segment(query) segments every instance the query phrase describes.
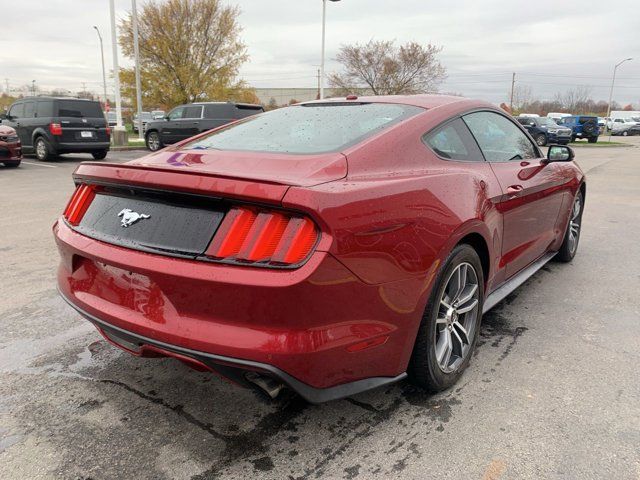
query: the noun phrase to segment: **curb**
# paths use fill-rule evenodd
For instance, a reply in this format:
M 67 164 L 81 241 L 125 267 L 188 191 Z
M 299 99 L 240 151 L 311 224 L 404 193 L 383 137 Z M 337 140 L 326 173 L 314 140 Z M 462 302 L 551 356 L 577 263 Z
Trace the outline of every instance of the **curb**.
M 146 147 L 142 146 L 112 146 L 109 151 L 147 151 Z

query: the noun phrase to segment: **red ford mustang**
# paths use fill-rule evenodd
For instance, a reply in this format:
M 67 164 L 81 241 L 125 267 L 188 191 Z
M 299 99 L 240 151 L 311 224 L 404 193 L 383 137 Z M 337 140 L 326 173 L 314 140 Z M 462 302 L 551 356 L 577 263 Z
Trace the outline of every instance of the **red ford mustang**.
M 569 262 L 577 251 L 585 193 L 585 180 L 568 146 L 551 146 L 546 157 L 516 121 L 488 103 L 447 96 L 399 96 L 343 99 L 305 103 L 252 117 L 206 133 L 127 164 L 82 163 L 73 175 L 77 188 L 54 231 L 61 258 L 58 276 L 60 294 L 112 343 L 139 356 L 169 356 L 276 396 L 285 384 L 311 402 L 333 400 L 408 377 L 433 392 L 452 386 L 468 365 L 477 339 L 482 315 L 553 257 Z

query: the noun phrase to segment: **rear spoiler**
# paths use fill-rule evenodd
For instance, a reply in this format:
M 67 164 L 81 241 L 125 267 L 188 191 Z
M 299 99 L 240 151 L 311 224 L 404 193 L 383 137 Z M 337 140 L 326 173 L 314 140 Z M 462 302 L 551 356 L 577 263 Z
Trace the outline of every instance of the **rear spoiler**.
M 102 162 L 82 162 L 76 169 L 73 176 L 75 183 L 87 183 L 109 185 L 128 185 L 157 190 L 164 190 L 214 196 L 221 196 L 238 199 L 280 204 L 290 185 L 269 181 L 257 181 L 238 178 L 199 171 L 179 170 L 169 168 Z

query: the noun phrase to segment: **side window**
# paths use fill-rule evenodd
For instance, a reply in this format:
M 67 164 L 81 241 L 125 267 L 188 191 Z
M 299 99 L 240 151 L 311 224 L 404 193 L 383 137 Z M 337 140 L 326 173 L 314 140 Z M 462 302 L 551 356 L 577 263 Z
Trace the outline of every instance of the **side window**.
M 12 106 L 10 110 L 9 115 L 13 118 L 22 118 L 24 115 L 24 105 L 23 103 L 19 103 Z
M 47 117 L 53 117 L 53 101 L 37 101 L 36 112 L 38 118 Z
M 484 161 L 482 154 L 467 128 L 461 119 L 456 119 L 428 133 L 423 136 L 423 141 L 439 156 L 446 159 L 466 161 Z
M 181 106 L 173 109 L 168 115 L 169 120 L 177 120 L 182 118 L 184 113 L 185 107 Z
M 24 118 L 34 118 L 35 114 L 35 102 L 26 102 L 24 105 Z
M 516 160 L 537 158 L 538 151 L 524 133 L 511 121 L 499 114 L 491 112 L 477 112 L 463 116 L 464 121 L 477 141 L 487 161 L 496 162 L 504 162 L 512 160 Z
M 202 116 L 202 111 L 203 107 L 201 106 L 188 106 L 184 108 L 184 113 L 182 117 L 182 118 L 187 119 L 200 119 Z

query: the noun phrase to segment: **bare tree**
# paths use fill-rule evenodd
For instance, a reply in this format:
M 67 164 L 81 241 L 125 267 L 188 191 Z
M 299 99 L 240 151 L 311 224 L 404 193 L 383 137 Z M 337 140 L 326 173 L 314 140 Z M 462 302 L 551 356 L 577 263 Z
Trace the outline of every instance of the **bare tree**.
M 513 96 L 513 107 L 514 111 L 521 112 L 527 110 L 530 105 L 533 101 L 533 90 L 531 86 L 522 84 L 518 84 L 514 87 Z
M 589 109 L 591 100 L 591 87 L 584 85 L 579 85 L 574 89 L 567 90 L 564 94 L 559 97 L 564 108 L 569 111 L 586 111 Z
M 364 90 L 370 90 L 375 95 L 383 95 L 428 93 L 437 91 L 437 87 L 446 77 L 446 71 L 437 58 L 442 48 L 430 44 L 423 46 L 415 42 L 410 42 L 404 45 L 396 46 L 394 41 L 376 41 L 372 40 L 365 44 L 343 45 L 336 58 L 344 68 L 344 72 L 331 74 L 329 78 L 329 84 L 341 93 L 359 93 Z

